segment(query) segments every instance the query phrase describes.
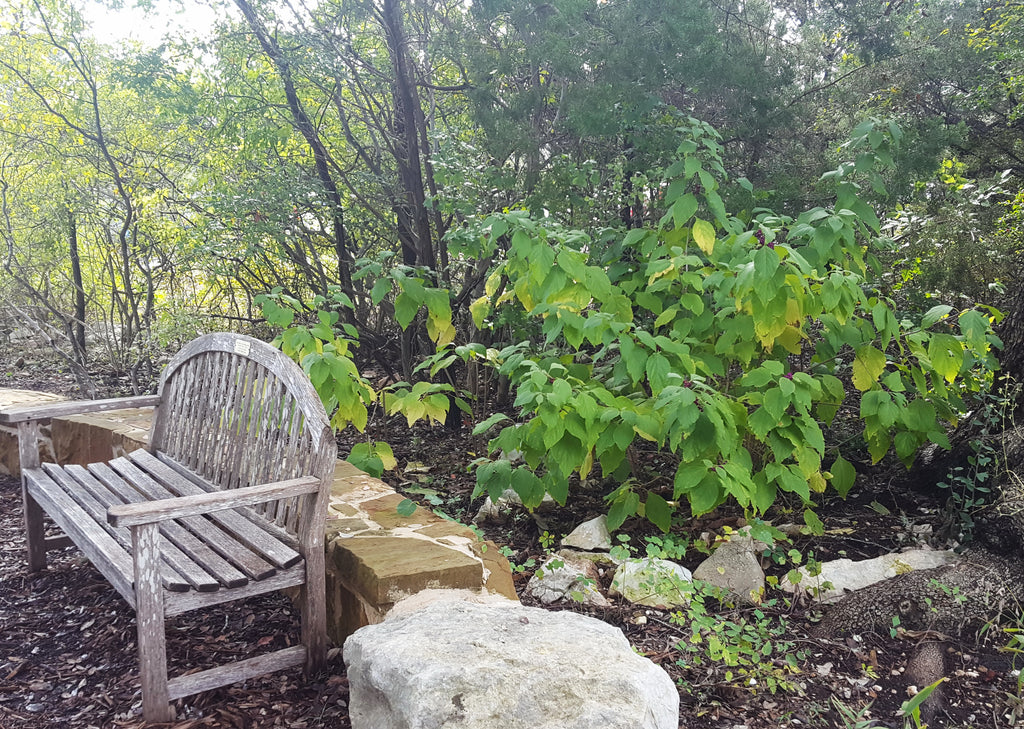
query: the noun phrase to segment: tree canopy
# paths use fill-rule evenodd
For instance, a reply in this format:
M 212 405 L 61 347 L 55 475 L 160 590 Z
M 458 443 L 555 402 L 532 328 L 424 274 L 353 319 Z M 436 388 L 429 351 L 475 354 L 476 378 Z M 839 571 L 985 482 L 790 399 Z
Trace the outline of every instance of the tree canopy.
M 458 425 L 464 416 L 495 439 L 478 469 L 480 488 L 496 493 L 510 483 L 533 505 L 547 492 L 564 501 L 575 483 L 601 474 L 615 520 L 640 512 L 662 529 L 684 505 L 697 514 L 729 498 L 760 514 L 783 492 L 808 505 L 824 489 L 850 490 L 856 458 L 911 460 L 922 444 L 945 441 L 945 432 L 992 383 L 999 342 L 991 331 L 1021 268 L 1022 193 L 1020 8 L 1013 3 L 720 0 L 483 0 L 329 0 L 283 4 L 254 0 L 211 0 L 218 20 L 200 36 L 172 30 L 157 44 L 104 40 L 104 28 L 86 23 L 77 0 L 0 0 L 0 294 L 13 326 L 32 326 L 47 338 L 89 389 L 89 361 L 101 356 L 144 389 L 163 349 L 201 329 L 231 327 L 273 335 L 306 366 L 341 428 L 380 413 Z M 632 456 L 645 443 L 671 454 L 676 469 L 669 485 L 647 482 Z M 390 463 L 386 444 L 366 442 L 352 458 L 371 470 Z M 522 452 L 521 466 L 497 454 Z

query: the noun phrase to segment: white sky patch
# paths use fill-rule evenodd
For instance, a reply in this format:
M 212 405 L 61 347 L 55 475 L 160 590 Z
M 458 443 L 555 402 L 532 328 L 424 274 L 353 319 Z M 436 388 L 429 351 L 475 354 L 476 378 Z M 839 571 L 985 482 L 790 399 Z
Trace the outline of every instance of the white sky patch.
M 148 47 L 156 47 L 167 36 L 176 37 L 183 34 L 193 39 L 202 39 L 211 33 L 219 14 L 209 4 L 192 0 L 154 0 L 150 9 L 144 9 L 134 6 L 132 0 L 127 0 L 122 8 L 115 10 L 95 0 L 89 0 L 81 5 L 81 13 L 91 27 L 91 33 L 98 42 L 115 47 L 126 42 L 136 42 Z

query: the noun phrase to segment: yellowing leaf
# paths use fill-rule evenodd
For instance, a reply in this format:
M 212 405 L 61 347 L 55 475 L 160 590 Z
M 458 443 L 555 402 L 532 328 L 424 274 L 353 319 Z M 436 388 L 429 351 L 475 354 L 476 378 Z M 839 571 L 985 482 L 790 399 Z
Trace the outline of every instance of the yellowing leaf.
M 490 311 L 489 298 L 486 296 L 482 296 L 470 304 L 469 309 L 474 325 L 478 329 L 483 329 L 484 321 L 487 315 Z
M 713 251 L 715 240 L 715 231 L 712 224 L 701 219 L 697 219 L 694 223 L 692 230 L 693 237 L 698 246 L 706 255 L 710 255 Z
M 799 330 L 792 326 L 786 326 L 785 330 L 775 339 L 775 343 L 780 345 L 792 354 L 799 355 L 801 352 L 801 340 L 802 336 Z
M 886 357 L 882 352 L 870 345 L 857 350 L 852 367 L 852 382 L 857 389 L 863 392 L 869 390 L 878 380 L 886 365 Z

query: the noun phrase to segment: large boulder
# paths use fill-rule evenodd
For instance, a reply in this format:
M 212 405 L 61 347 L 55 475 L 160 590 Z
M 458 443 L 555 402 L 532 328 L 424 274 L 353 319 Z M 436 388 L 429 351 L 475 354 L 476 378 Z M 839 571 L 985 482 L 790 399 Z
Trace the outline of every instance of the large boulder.
M 435 603 L 417 611 L 388 618 L 382 623 L 361 628 L 345 641 L 344 654 L 350 688 L 350 715 L 353 729 L 594 729 L 677 729 L 679 698 L 674 682 L 659 666 L 635 653 L 620 630 L 594 618 L 570 612 L 552 612 L 511 603 L 501 605 L 448 601 Z

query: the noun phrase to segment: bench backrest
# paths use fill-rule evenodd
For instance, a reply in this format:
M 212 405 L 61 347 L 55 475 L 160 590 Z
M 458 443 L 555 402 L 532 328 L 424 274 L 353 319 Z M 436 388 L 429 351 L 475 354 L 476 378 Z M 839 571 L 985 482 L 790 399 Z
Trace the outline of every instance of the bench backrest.
M 206 334 L 189 343 L 172 359 L 162 373 L 158 394 L 162 397 L 154 416 L 150 442 L 151 450 L 165 454 L 222 490 L 310 475 L 320 478 L 323 485 L 317 509 L 323 514 L 336 458 L 336 443 L 322 402 L 302 369 L 273 346 L 247 336 L 224 333 Z M 295 498 L 269 504 L 262 509 L 265 516 L 294 533 L 300 518 Z

